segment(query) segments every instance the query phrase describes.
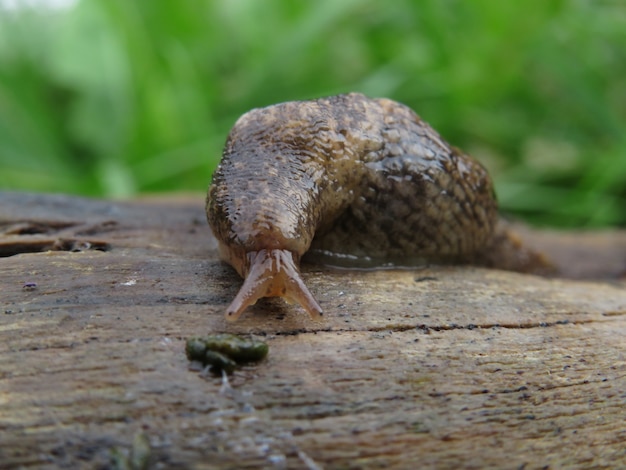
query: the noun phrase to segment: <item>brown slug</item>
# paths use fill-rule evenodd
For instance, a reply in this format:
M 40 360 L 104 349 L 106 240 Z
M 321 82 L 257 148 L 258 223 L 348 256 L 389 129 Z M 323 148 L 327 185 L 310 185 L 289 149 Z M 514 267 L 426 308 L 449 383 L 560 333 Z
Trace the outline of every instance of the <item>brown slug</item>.
M 491 180 L 486 170 L 474 159 L 448 144 L 426 123 L 406 106 L 388 99 L 371 99 L 361 94 L 353 93 L 308 101 L 288 102 L 250 111 L 239 118 L 228 136 L 223 155 L 208 191 L 206 206 L 208 222 L 219 243 L 221 256 L 246 280 L 226 312 L 227 319 L 236 320 L 246 308 L 260 298 L 278 296 L 299 304 L 314 318 L 319 318 L 323 311 L 302 280 L 299 271 L 300 260 L 305 253 L 328 264 L 355 266 L 414 265 L 427 262 L 493 264 L 493 244 L 514 246 L 516 242 L 496 231 L 497 205 Z M 517 269 L 516 262 L 508 268 Z

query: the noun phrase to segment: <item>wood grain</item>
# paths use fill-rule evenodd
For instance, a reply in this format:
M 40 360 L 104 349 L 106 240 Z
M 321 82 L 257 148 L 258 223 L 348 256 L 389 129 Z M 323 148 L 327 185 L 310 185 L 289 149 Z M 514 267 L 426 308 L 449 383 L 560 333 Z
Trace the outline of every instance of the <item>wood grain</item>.
M 264 300 L 231 325 L 221 315 L 242 282 L 233 270 L 219 261 L 205 220 L 202 196 L 152 198 L 130 202 L 97 201 L 64 196 L 0 193 L 0 444 L 0 468 L 109 468 L 132 463 L 123 456 L 138 452 L 138 436 L 147 438 L 150 452 L 133 467 L 164 468 L 625 468 L 626 460 L 626 285 L 623 278 L 593 281 L 554 279 L 467 267 L 438 267 L 391 271 L 341 271 L 305 265 L 302 276 L 327 313 L 323 322 L 313 323 L 303 311 L 276 300 Z M 226 381 L 196 369 L 184 356 L 185 338 L 214 331 L 254 335 L 270 344 L 266 361 L 240 369 Z M 626 266 L 625 234 L 612 233 L 612 273 Z

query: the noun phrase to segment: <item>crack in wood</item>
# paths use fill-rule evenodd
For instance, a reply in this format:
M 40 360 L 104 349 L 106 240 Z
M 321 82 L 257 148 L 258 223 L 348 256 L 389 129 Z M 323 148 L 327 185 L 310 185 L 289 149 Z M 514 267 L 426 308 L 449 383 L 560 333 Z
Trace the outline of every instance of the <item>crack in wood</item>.
M 37 235 L 25 235 L 18 237 L 12 237 L 8 240 L 4 240 L 0 239 L 0 257 L 9 257 L 26 253 L 39 253 L 49 251 L 81 252 L 90 250 L 101 251 L 111 251 L 111 245 L 107 242 L 99 240 L 80 238 L 41 238 Z
M 626 311 L 610 311 L 608 312 L 603 312 L 602 315 L 605 316 L 610 317 L 617 316 L 621 316 L 626 315 Z
M 374 326 L 363 329 L 339 328 L 333 328 L 309 329 L 305 328 L 276 332 L 272 333 L 277 336 L 296 336 L 302 334 L 315 334 L 323 332 L 370 332 L 374 333 L 381 332 L 404 332 L 414 330 L 420 331 L 427 333 L 434 331 L 472 330 L 503 329 L 521 329 L 544 328 L 567 325 L 578 325 L 592 323 L 596 321 L 592 319 L 582 320 L 571 320 L 566 319 L 549 322 L 538 322 L 517 324 L 505 323 L 472 324 L 462 325 L 457 324 L 439 325 L 415 324 L 400 325 L 395 324 L 380 326 Z
M 75 222 L 53 221 L 40 222 L 27 220 L 18 220 L 18 221 L 7 223 L 0 223 L 0 235 L 4 236 L 15 235 L 24 235 L 47 234 L 56 233 L 63 230 L 81 225 L 80 223 Z
M 91 236 L 110 232 L 118 229 L 118 223 L 112 220 L 108 220 L 91 224 L 75 222 L 57 221 L 42 221 L 21 220 L 11 223 L 0 223 L 0 257 L 8 257 L 24 253 L 36 253 L 50 251 L 80 252 L 89 250 L 104 251 L 109 251 L 112 247 L 107 241 L 92 239 Z

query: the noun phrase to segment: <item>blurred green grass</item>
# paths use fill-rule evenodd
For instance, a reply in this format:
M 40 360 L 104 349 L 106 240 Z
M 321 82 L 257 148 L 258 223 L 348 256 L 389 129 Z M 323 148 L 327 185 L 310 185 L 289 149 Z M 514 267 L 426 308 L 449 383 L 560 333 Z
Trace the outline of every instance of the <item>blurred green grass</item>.
M 124 198 L 139 193 L 167 191 L 205 191 L 226 137 L 236 118 L 248 109 L 288 100 L 310 98 L 351 91 L 393 98 L 411 106 L 449 141 L 474 155 L 493 172 L 501 209 L 540 225 L 571 227 L 626 226 L 626 3 L 619 0 L 528 0 L 521 2 L 442 0 L 397 0 L 391 3 L 372 0 L 192 0 L 181 2 L 162 0 L 83 0 L 69 10 L 32 9 L 0 10 L 0 188 L 70 193 Z

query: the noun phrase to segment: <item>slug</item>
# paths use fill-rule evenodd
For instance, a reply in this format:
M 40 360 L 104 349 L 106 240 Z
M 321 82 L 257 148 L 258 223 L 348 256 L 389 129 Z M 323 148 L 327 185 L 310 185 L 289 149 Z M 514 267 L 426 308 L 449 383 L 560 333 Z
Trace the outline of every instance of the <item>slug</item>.
M 219 243 L 220 254 L 245 280 L 226 312 L 227 319 L 236 320 L 247 307 L 263 297 L 283 297 L 287 302 L 300 304 L 313 319 L 320 319 L 322 309 L 301 278 L 299 264 L 304 254 L 330 264 L 364 267 L 392 265 L 403 266 L 430 262 L 494 264 L 494 245 L 518 248 L 516 241 L 496 230 L 498 209 L 490 176 L 482 165 L 446 142 L 409 107 L 388 99 L 371 99 L 361 94 L 353 93 L 308 101 L 287 102 L 249 111 L 238 119 L 228 136 L 221 161 L 215 172 L 207 194 L 206 211 L 209 224 Z M 519 268 L 517 260 L 529 258 L 524 255 L 514 258 L 512 269 Z

